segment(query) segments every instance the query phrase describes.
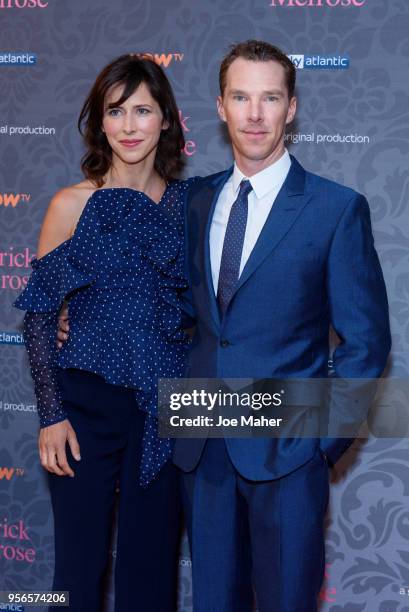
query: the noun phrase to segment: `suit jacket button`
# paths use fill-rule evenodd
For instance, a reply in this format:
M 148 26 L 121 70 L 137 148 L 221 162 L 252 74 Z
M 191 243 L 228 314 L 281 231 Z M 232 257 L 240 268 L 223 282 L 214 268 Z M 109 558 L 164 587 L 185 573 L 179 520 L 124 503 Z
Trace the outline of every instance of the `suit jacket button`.
M 225 348 L 230 345 L 230 342 L 226 339 L 222 339 L 220 342 L 220 346 L 223 348 Z

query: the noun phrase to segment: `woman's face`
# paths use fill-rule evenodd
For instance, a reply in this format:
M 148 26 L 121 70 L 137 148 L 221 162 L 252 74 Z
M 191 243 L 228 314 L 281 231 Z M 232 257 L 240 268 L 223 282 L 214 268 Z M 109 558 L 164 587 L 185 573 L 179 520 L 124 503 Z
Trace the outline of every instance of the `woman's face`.
M 164 122 L 162 113 L 158 104 L 154 99 L 145 83 L 141 83 L 132 95 L 118 107 L 110 107 L 109 105 L 120 99 L 124 88 L 123 85 L 114 86 L 107 94 L 104 104 L 104 112 L 102 124 L 102 128 L 113 151 L 113 159 L 118 159 L 127 164 L 136 164 L 151 157 L 153 162 L 155 158 L 158 143 L 162 129 L 167 129 L 168 125 Z

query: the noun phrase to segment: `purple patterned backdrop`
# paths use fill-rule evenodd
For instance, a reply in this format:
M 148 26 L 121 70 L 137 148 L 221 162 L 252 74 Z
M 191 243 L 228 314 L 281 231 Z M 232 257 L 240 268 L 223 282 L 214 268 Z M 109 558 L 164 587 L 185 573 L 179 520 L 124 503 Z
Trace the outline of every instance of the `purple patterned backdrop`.
M 175 90 L 186 138 L 187 175 L 212 173 L 230 165 L 231 154 L 215 111 L 218 65 L 229 44 L 251 37 L 266 39 L 285 49 L 298 67 L 299 116 L 286 135 L 288 147 L 308 169 L 349 185 L 368 195 L 377 245 L 387 282 L 393 334 L 393 350 L 388 375 L 403 378 L 409 377 L 409 218 L 407 206 L 409 191 L 409 74 L 409 2 L 405 0 L 229 0 L 97 0 L 0 0 L 0 81 L 0 437 L 0 589 L 48 589 L 51 584 L 53 568 L 52 518 L 45 480 L 37 458 L 37 420 L 33 392 L 21 336 L 21 314 L 10 306 L 29 276 L 29 261 L 35 252 L 39 227 L 50 198 L 58 188 L 79 180 L 80 139 L 75 127 L 81 104 L 94 77 L 106 62 L 124 52 L 149 52 L 165 68 Z M 327 575 L 322 594 L 322 612 L 409 612 L 409 446 L 406 440 L 373 440 L 358 442 L 336 467 L 327 522 Z M 191 586 L 188 547 L 184 540 L 180 561 L 180 612 L 191 612 Z M 113 592 L 108 588 L 107 609 L 112 609 Z

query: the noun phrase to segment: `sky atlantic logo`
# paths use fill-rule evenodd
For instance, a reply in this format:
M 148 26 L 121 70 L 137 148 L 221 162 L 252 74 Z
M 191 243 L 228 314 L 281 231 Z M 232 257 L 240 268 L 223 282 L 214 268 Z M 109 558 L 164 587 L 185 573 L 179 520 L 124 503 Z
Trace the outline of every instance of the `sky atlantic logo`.
M 22 606 L 17 604 L 11 603 L 3 604 L 5 603 L 0 603 L 0 611 L 9 612 L 24 612 L 25 608 Z
M 271 0 L 270 6 L 276 8 L 276 7 L 297 8 L 311 8 L 315 7 L 320 8 L 346 8 L 351 7 L 360 8 L 364 6 L 367 0 Z
M 12 8 L 21 9 L 39 8 L 42 9 L 47 8 L 49 4 L 48 0 L 0 0 L 0 9 L 14 9 Z
M 289 58 L 297 69 L 309 69 L 313 70 L 320 69 L 330 69 L 334 70 L 339 69 L 349 69 L 350 61 L 347 56 L 333 55 L 315 55 L 289 54 Z
M 0 65 L 24 66 L 28 66 L 33 65 L 37 63 L 37 57 L 35 54 L 28 52 L 0 52 Z
M 3 344 L 19 345 L 23 346 L 24 344 L 24 335 L 16 331 L 4 331 L 0 330 L 0 345 Z

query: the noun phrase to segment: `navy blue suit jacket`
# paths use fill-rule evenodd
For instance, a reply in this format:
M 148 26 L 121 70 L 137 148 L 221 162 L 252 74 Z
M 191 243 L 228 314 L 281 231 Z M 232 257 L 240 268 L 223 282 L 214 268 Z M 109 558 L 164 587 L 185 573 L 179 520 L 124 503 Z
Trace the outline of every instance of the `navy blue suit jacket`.
M 233 169 L 197 180 L 188 192 L 186 207 L 187 263 L 191 288 L 190 303 L 197 326 L 189 357 L 188 376 L 198 378 L 216 377 L 221 378 L 324 378 L 328 376 L 329 330 L 331 324 L 341 340 L 332 357 L 336 375 L 343 378 L 377 378 L 383 373 L 390 347 L 390 336 L 387 297 L 382 273 L 373 241 L 368 203 L 363 196 L 350 189 L 305 171 L 293 157 L 292 164 L 286 180 L 275 201 L 257 242 L 244 268 L 224 318 L 220 318 L 212 281 L 209 247 L 209 231 L 217 198 Z M 225 438 L 231 460 L 241 475 L 252 480 L 266 480 L 278 478 L 292 471 L 311 459 L 319 445 L 334 464 L 353 440 L 336 438 L 257 439 Z M 174 462 L 185 471 L 192 471 L 199 461 L 205 440 L 180 438 L 175 444 Z

